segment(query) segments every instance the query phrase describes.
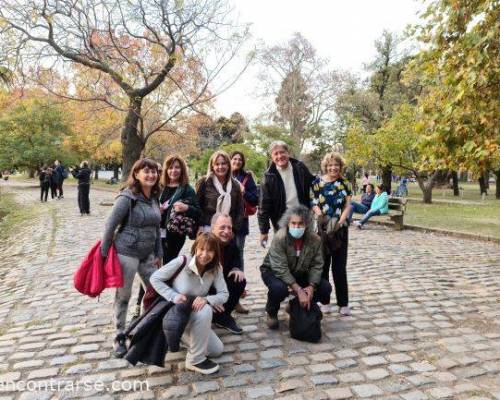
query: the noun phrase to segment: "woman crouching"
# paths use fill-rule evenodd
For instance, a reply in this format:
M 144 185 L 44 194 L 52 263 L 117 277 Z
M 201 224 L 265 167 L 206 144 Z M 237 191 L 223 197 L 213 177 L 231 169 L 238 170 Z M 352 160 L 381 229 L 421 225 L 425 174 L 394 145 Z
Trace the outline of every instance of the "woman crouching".
M 150 279 L 151 284 L 158 294 L 167 300 L 179 304 L 187 301 L 189 296 L 194 296 L 195 298 L 192 304 L 192 311 L 182 337 L 182 343 L 187 347 L 186 364 L 186 369 L 199 372 L 203 374 L 211 374 L 219 371 L 219 365 L 208 358 L 221 356 L 223 349 L 223 344 L 216 334 L 211 329 L 213 311 L 212 306 L 223 305 L 228 299 L 228 292 L 219 261 L 220 255 L 218 240 L 212 233 L 204 233 L 199 235 L 195 241 L 191 250 L 192 259 L 188 260 L 186 265 L 169 286 L 167 282 L 176 272 L 184 261 L 183 256 L 177 257 L 155 272 Z M 212 285 L 217 292 L 213 295 L 208 295 L 209 290 Z

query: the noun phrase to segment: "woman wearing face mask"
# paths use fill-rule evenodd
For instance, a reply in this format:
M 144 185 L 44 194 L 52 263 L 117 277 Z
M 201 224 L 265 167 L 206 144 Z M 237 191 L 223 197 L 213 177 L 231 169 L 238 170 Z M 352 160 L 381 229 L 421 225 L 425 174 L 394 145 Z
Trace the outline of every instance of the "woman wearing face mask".
M 289 287 L 297 295 L 300 305 L 304 308 L 309 308 L 312 301 L 324 304 L 329 304 L 332 287 L 329 282 L 322 278 L 323 266 L 322 244 L 319 236 L 311 230 L 312 222 L 312 216 L 310 210 L 306 207 L 301 205 L 289 208 L 285 213 L 280 221 L 280 230 L 275 234 L 268 253 L 265 258 L 263 264 L 260 268 L 263 281 L 268 288 L 268 294 L 266 306 L 267 318 L 267 324 L 270 329 L 279 329 L 279 322 L 277 316 L 281 302 L 289 295 Z
M 349 183 L 344 179 L 342 175 L 345 163 L 340 154 L 333 152 L 325 155 L 321 163 L 322 176 L 318 177 L 313 181 L 311 195 L 313 211 L 318 217 L 335 218 L 337 221 L 335 226 L 336 236 L 339 239 L 333 248 L 330 243 L 323 242 L 324 263 L 323 278 L 328 280 L 330 265 L 331 267 L 338 307 L 341 315 L 350 315 L 350 310 L 348 306 L 348 289 L 346 268 L 348 249 L 348 221 L 350 210 L 350 203 L 352 195 Z M 322 312 L 328 312 L 330 307 L 321 307 Z
M 187 302 L 189 297 L 194 297 L 188 322 L 182 336 L 182 342 L 187 346 L 186 363 L 186 369 L 208 375 L 219 371 L 219 366 L 208 357 L 219 357 L 223 351 L 223 343 L 211 328 L 213 312 L 212 306 L 222 306 L 228 299 L 228 293 L 221 266 L 219 262 L 220 256 L 218 239 L 212 233 L 203 233 L 198 236 L 193 245 L 191 252 L 192 258 L 186 262 L 185 266 L 170 284 L 167 283 L 179 269 L 184 261 L 183 257 L 176 258 L 155 272 L 151 278 L 151 284 L 159 295 L 176 304 Z M 208 295 L 210 287 L 214 287 L 215 291 L 213 295 Z
M 196 185 L 196 193 L 201 211 L 201 215 L 199 223 L 201 231 L 209 232 L 212 218 L 215 213 L 221 213 L 231 216 L 233 224 L 233 232 L 237 233 L 242 229 L 244 216 L 244 209 L 242 193 L 240 188 L 240 184 L 236 179 L 232 177 L 230 157 L 225 151 L 217 151 L 212 154 L 209 161 L 207 175 L 201 178 Z
M 136 273 L 138 273 L 143 286 L 148 286 L 151 274 L 156 270 L 155 266 L 161 266 L 162 253 L 160 233 L 160 223 L 161 217 L 158 199 L 160 193 L 158 169 L 157 163 L 150 159 L 144 158 L 135 162 L 131 170 L 128 180 L 116 200 L 110 215 L 106 223 L 101 245 L 101 256 L 106 257 L 111 244 L 114 243 L 122 267 L 124 283 L 123 287 L 117 289 L 114 303 L 116 334 L 114 345 L 116 357 L 122 357 L 126 352 L 124 333 L 129 300 L 131 296 L 132 286 Z

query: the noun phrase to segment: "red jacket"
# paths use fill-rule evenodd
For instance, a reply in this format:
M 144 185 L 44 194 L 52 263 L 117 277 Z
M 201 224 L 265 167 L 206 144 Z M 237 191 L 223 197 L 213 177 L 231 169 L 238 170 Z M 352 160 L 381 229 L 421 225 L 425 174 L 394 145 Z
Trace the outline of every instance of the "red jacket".
M 102 291 L 106 288 L 119 287 L 123 287 L 123 276 L 121 266 L 114 246 L 111 246 L 106 259 L 102 258 L 100 249 L 101 245 L 100 239 L 91 249 L 84 259 L 74 275 L 74 285 L 77 290 L 83 294 L 93 297 L 99 296 Z

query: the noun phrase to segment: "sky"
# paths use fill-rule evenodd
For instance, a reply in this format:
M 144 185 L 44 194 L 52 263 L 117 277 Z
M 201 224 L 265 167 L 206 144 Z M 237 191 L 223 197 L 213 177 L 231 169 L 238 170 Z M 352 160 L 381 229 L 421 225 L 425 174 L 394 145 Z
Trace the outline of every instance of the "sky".
M 422 0 L 232 0 L 235 10 L 242 22 L 251 24 L 252 40 L 263 39 L 267 46 L 286 42 L 294 32 L 300 32 L 316 48 L 318 55 L 329 59 L 331 68 L 347 70 L 356 73 L 363 73 L 363 67 L 374 55 L 374 42 L 382 33 L 384 29 L 402 33 L 408 24 L 418 22 L 417 14 L 423 7 Z M 228 116 L 232 113 L 238 111 L 251 121 L 261 112 L 261 101 L 255 97 L 255 88 L 257 84 L 258 67 L 255 65 L 250 67 L 232 87 L 217 97 L 216 108 L 221 115 Z M 235 71 L 241 66 L 242 62 L 236 61 L 231 68 Z

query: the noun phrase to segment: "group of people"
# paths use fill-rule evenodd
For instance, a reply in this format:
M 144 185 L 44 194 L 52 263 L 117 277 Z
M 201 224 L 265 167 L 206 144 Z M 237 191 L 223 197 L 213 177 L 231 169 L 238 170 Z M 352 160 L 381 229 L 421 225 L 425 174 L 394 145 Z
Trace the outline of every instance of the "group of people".
M 49 167 L 44 165 L 38 172 L 41 190 L 40 197 L 41 202 L 47 202 L 49 188 L 51 191 L 51 195 L 52 199 L 60 199 L 64 198 L 63 191 L 63 185 L 64 181 L 69 175 L 65 167 L 61 164 L 59 160 L 55 160 L 54 164 Z M 82 161 L 79 168 L 69 168 L 69 171 L 78 182 L 78 205 L 81 216 L 90 214 L 90 189 L 91 171 L 88 161 Z
M 41 192 L 40 193 L 40 202 L 47 202 L 49 190 L 50 190 L 52 199 L 60 199 L 64 197 L 63 192 L 63 186 L 64 180 L 68 177 L 67 172 L 63 165 L 56 159 L 55 162 L 50 166 L 44 165 L 39 169 L 38 174 L 40 185 Z
M 182 334 L 182 341 L 187 348 L 186 368 L 205 374 L 215 373 L 219 367 L 211 358 L 222 354 L 223 344 L 212 329 L 212 323 L 237 335 L 243 333 L 232 314 L 249 312 L 240 303 L 246 287 L 244 255 L 245 240 L 249 233 L 249 216 L 257 212 L 261 246 L 267 247 L 270 229 L 274 229 L 274 236 L 260 269 L 262 279 L 268 290 L 266 308 L 268 329 L 279 329 L 278 313 L 282 301 L 290 294 L 296 295 L 301 307 L 308 309 L 318 301 L 323 312 L 331 312 L 330 299 L 332 287 L 329 281 L 330 269 L 332 274 L 338 310 L 341 315 L 350 315 L 346 267 L 348 248 L 348 224 L 352 215 L 350 185 L 343 177 L 344 161 L 339 153 L 327 153 L 321 163 L 321 174 L 315 177 L 302 162 L 291 157 L 288 145 L 281 141 L 274 141 L 269 148 L 271 163 L 261 180 L 259 191 L 251 173 L 245 170 L 245 155 L 238 150 L 230 155 L 223 151 L 215 151 L 209 161 L 207 174 L 199 180 L 194 188 L 189 185 L 187 164 L 181 156 L 168 156 L 162 167 L 149 158 L 140 159 L 133 165 L 128 180 L 118 196 L 105 226 L 100 253 L 105 258 L 111 245 L 115 246 L 123 272 L 124 285 L 116 290 L 114 306 L 116 334 L 114 345 L 116 356 L 123 357 L 127 352 L 125 331 L 127 313 L 134 277 L 138 274 L 144 288 L 153 288 L 160 296 L 174 304 L 190 302 L 192 311 Z M 195 239 L 188 258 L 179 255 L 187 237 Z M 315 229 L 314 216 L 319 220 Z

